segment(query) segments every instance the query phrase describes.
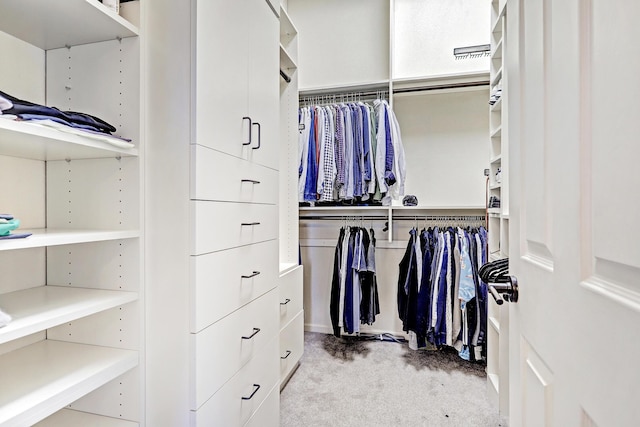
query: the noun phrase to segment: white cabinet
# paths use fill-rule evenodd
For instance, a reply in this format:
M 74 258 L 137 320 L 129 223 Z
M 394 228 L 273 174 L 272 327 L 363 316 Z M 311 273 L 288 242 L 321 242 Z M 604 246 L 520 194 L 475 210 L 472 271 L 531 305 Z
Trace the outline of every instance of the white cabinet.
M 298 265 L 299 253 L 298 178 L 298 73 L 297 69 L 298 51 L 298 32 L 287 11 L 281 7 L 280 12 L 280 69 L 283 74 L 280 79 L 280 202 L 279 211 L 280 233 L 280 274 L 278 284 L 279 303 L 280 357 L 279 361 L 281 388 L 283 388 L 297 366 L 304 350 L 303 309 L 303 285 L 302 266 Z M 270 417 L 265 417 L 265 425 L 277 425 L 277 422 L 269 423 Z M 268 412 L 266 408 L 263 412 Z
M 164 114 L 163 103 L 173 103 L 176 116 L 149 124 L 148 129 L 159 143 L 150 147 L 151 205 L 147 230 L 150 237 L 147 265 L 154 287 L 152 298 L 149 347 L 150 367 L 146 408 L 150 425 L 241 426 L 248 422 L 278 383 L 278 241 L 279 177 L 278 18 L 266 0 L 195 0 L 188 11 L 176 10 L 168 2 L 154 3 L 151 20 L 151 79 L 163 80 L 166 75 L 183 75 L 160 93 L 154 92 L 150 115 Z M 164 56 L 166 42 L 171 45 L 172 56 Z M 171 363 L 166 363 L 164 354 L 171 354 Z M 158 22 L 170 22 L 168 29 Z
M 277 57 L 278 48 L 277 39 L 264 35 L 278 32 L 278 21 L 265 0 L 254 0 L 238 2 L 216 1 L 196 1 L 196 27 L 194 80 L 195 120 L 192 142 L 218 150 L 274 169 L 278 168 L 277 146 L 278 129 L 272 125 L 278 121 L 277 86 L 273 85 L 278 79 Z
M 142 154 L 140 83 L 140 47 L 137 28 L 95 0 L 74 0 L 54 4 L 41 0 L 17 1 L 0 1 L 0 54 L 21 73 L 19 80 L 10 71 L 0 70 L 1 91 L 24 100 L 97 116 L 117 127 L 116 133 L 133 141 L 132 149 L 82 135 L 29 123 L 0 118 L 0 178 L 5 189 L 0 196 L 0 210 L 22 220 L 18 232 L 32 232 L 26 239 L 0 240 L 0 308 L 13 318 L 0 332 L 0 425 L 98 425 L 108 419 L 112 426 L 130 426 L 145 422 L 140 409 L 142 390 L 141 350 L 144 339 L 144 299 L 141 238 Z
M 280 346 L 280 372 L 281 388 L 284 387 L 296 368 L 302 356 L 304 349 L 304 327 L 303 304 L 303 267 L 300 265 L 292 268 L 281 273 L 278 287 L 280 311 L 279 310 Z

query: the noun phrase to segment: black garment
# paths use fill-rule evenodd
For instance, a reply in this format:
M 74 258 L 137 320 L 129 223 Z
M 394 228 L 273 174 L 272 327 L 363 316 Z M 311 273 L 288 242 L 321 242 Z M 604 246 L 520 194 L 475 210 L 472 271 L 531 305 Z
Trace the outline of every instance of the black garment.
M 371 229 L 371 237 L 365 228 L 351 227 L 347 229 L 341 228 L 334 256 L 334 264 L 332 278 L 330 302 L 330 316 L 334 335 L 340 337 L 342 332 L 347 333 L 353 333 L 358 322 L 365 324 L 372 324 L 375 320 L 376 315 L 380 314 L 380 308 L 376 275 L 373 266 L 366 265 L 367 269 L 356 270 L 353 265 L 356 237 L 362 231 L 362 243 L 364 250 L 361 255 L 367 263 L 369 256 L 370 244 L 375 248 L 375 235 Z M 361 299 L 359 305 L 360 313 L 356 319 L 353 308 L 354 298 L 358 296 L 354 294 L 354 285 L 359 286 Z M 341 283 L 341 277 L 345 278 L 343 322 L 343 332 L 340 327 Z M 345 271 L 341 270 L 341 259 L 346 250 L 347 262 Z M 342 243 L 348 235 L 346 244 Z M 352 282 L 357 279 L 357 283 Z
M 416 230 L 412 229 L 410 233 L 410 237 L 405 254 L 399 265 L 400 272 L 398 281 L 397 296 L 399 316 L 403 323 L 403 329 L 405 332 L 416 331 L 417 315 L 418 288 L 417 269 L 417 263 L 414 245 L 416 244 Z
M 342 244 L 345 232 L 345 228 L 341 228 L 334 256 L 334 265 L 332 279 L 332 283 L 330 301 L 330 315 L 334 334 L 337 338 L 341 336 L 339 324 L 340 289 L 340 263 L 342 255 Z
M 13 107 L 2 112 L 5 114 L 11 114 L 19 116 L 23 114 L 34 114 L 55 117 L 73 123 L 90 126 L 97 129 L 102 132 L 109 134 L 116 131 L 115 127 L 100 118 L 84 113 L 69 111 L 62 111 L 54 107 L 50 107 L 37 104 L 27 101 L 19 99 L 0 91 L 0 95 L 13 103 Z
M 380 314 L 380 310 L 376 274 L 374 271 L 360 271 L 362 295 L 362 299 L 360 307 L 360 317 L 361 323 L 370 325 L 374 323 L 376 315 Z M 375 235 L 373 229 L 370 230 L 371 236 L 367 233 L 366 229 L 362 229 L 363 233 L 363 244 L 365 248 L 365 254 L 367 261 L 369 258 L 369 248 L 370 244 L 375 248 Z

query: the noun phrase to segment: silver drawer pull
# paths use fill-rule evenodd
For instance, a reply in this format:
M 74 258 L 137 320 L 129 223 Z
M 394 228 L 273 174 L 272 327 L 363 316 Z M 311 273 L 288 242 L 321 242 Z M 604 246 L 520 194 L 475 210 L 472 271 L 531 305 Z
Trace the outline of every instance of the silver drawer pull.
M 287 298 L 284 302 L 280 303 L 280 305 L 287 305 L 291 300 Z
M 281 360 L 282 358 L 283 360 L 288 358 L 292 352 L 288 350 L 287 350 L 285 354 L 285 356 L 281 356 Z
M 249 400 L 253 398 L 253 397 L 257 392 L 260 388 L 260 385 L 258 384 L 253 384 L 254 389 L 250 396 L 246 397 L 242 397 L 242 400 Z
M 260 225 L 260 222 L 252 222 L 248 223 L 241 223 L 241 226 L 251 226 Z
M 245 279 L 252 278 L 262 273 L 259 271 L 252 271 L 254 272 L 250 275 L 242 275 L 241 278 Z
M 253 338 L 256 334 L 260 332 L 260 329 L 258 328 L 253 328 L 253 333 L 249 336 L 242 336 L 242 339 L 248 340 Z
M 261 182 L 257 180 L 249 179 L 242 179 L 241 182 L 244 183 L 245 183 L 260 184 Z

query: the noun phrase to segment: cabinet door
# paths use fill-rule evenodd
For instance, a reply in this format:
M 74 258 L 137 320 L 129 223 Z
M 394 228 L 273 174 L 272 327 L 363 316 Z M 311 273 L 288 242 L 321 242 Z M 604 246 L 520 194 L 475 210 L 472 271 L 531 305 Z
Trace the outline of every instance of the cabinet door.
M 248 44 L 249 15 L 246 1 L 224 0 L 198 0 L 197 4 L 194 55 L 195 83 L 193 97 L 195 101 L 195 123 L 192 128 L 194 133 L 191 137 L 191 142 L 210 147 L 240 157 L 246 156 L 251 150 L 248 145 L 250 128 L 249 120 L 242 118 L 247 116 Z
M 250 5 L 249 54 L 249 79 L 248 83 L 249 99 L 249 114 L 255 122 L 260 123 L 253 126 L 252 149 L 250 155 L 253 162 L 278 170 L 279 117 L 279 21 L 265 0 L 249 0 Z

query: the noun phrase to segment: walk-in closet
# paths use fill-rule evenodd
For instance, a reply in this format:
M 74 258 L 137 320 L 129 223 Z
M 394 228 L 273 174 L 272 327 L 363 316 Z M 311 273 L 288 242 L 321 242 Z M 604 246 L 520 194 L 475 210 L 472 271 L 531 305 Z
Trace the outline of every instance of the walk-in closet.
M 640 59 L 633 55 L 640 7 L 636 1 L 465 0 L 0 0 L 0 387 L 0 427 L 166 427 L 483 426 L 623 427 L 637 425 L 640 337 L 633 326 L 640 322 L 640 252 L 630 232 L 640 212 L 638 124 Z

